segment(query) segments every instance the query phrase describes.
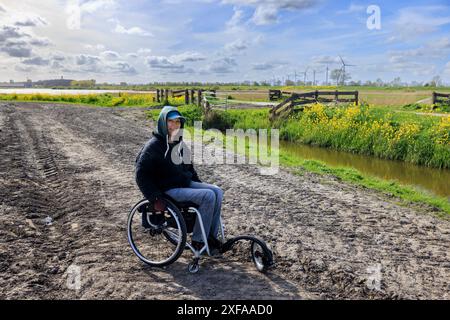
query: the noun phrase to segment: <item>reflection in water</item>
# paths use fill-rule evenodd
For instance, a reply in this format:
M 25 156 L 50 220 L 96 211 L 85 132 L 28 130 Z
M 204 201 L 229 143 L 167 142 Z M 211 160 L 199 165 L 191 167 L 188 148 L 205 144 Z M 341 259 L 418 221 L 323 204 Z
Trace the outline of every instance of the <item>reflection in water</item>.
M 355 168 L 362 173 L 388 180 L 396 180 L 402 184 L 412 185 L 440 196 L 450 197 L 450 170 L 446 169 L 437 169 L 420 166 L 400 161 L 385 160 L 373 157 L 349 153 L 326 148 L 315 147 L 301 144 L 284 141 L 280 141 L 280 147 L 282 152 L 302 158 L 307 159 L 319 160 L 330 166 Z

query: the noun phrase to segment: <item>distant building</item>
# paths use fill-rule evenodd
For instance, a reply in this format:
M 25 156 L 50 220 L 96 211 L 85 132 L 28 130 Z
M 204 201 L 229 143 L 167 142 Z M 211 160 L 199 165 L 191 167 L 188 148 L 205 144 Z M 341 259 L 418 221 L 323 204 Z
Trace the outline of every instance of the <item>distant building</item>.
M 67 87 L 71 85 L 71 82 L 74 80 L 68 79 L 63 79 L 61 76 L 61 79 L 43 80 L 37 81 L 33 83 L 34 86 L 51 87 L 67 86 Z
M 10 81 L 9 83 L 7 82 L 0 83 L 0 88 L 28 88 L 32 86 L 31 81 L 30 83 L 26 82 L 18 82 Z

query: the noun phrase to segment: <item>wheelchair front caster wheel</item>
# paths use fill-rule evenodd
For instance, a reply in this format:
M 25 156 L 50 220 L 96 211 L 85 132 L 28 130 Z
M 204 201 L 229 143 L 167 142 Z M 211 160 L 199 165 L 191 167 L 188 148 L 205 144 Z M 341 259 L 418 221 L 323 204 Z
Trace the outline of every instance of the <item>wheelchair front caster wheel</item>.
M 188 271 L 193 274 L 197 273 L 199 270 L 199 266 L 198 262 L 192 262 L 190 263 L 189 263 L 188 267 Z
M 256 269 L 260 272 L 264 272 L 268 269 L 268 265 L 266 261 L 268 259 L 265 257 L 265 253 L 262 247 L 256 242 L 252 242 L 251 249 L 251 251 L 252 259 L 255 265 Z

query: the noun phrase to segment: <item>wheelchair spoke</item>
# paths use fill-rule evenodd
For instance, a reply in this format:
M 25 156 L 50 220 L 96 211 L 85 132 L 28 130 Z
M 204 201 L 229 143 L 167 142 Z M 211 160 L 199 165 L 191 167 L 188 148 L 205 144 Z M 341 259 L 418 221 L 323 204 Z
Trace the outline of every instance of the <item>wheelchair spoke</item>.
M 128 238 L 134 252 L 141 260 L 150 265 L 159 266 L 167 265 L 175 261 L 181 254 L 184 249 L 186 238 L 186 232 L 184 222 L 180 218 L 176 208 L 172 208 L 168 206 L 163 215 L 159 213 L 157 217 L 151 213 L 146 215 L 140 214 L 137 209 L 139 205 L 130 212 L 128 223 Z M 148 219 L 148 223 L 143 225 L 143 217 Z

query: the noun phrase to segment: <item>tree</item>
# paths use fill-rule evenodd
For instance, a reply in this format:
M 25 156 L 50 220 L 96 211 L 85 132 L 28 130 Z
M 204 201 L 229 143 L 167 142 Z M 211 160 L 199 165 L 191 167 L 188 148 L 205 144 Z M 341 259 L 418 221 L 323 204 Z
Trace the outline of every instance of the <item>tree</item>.
M 294 81 L 290 80 L 286 80 L 285 82 L 285 86 L 294 86 L 295 85 Z
M 376 86 L 380 87 L 384 86 L 384 83 L 379 77 L 376 81 Z
M 335 69 L 331 71 L 330 78 L 331 80 L 336 81 L 336 85 L 340 85 L 338 84 L 345 85 L 346 81 L 351 79 L 351 75 L 347 72 L 344 73 L 343 69 Z
M 340 81 L 341 77 L 341 73 L 343 71 L 340 69 L 335 69 L 331 71 L 330 75 L 330 79 L 334 81 L 336 81 L 336 85 L 338 85 Z
M 442 85 L 442 80 L 440 76 L 438 75 L 437 75 L 433 77 L 430 83 L 430 86 L 434 87 L 438 87 Z
M 392 86 L 397 87 L 401 86 L 401 78 L 399 77 L 395 77 L 397 78 L 393 78 L 395 79 L 391 82 Z

